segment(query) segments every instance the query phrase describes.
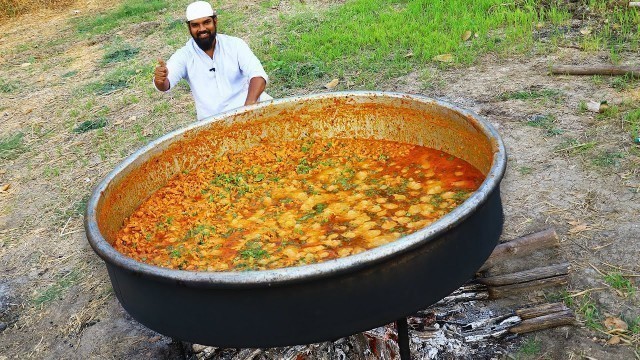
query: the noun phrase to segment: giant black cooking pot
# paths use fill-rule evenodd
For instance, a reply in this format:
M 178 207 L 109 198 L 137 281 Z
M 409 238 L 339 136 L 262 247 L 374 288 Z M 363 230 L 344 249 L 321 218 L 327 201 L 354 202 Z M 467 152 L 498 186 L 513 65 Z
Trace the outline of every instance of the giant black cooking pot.
M 116 296 L 129 314 L 146 326 L 160 333 L 179 339 L 202 344 L 229 347 L 266 347 L 302 344 L 334 339 L 386 324 L 435 303 L 471 278 L 493 250 L 502 231 L 503 219 L 499 185 L 505 170 L 506 158 L 504 146 L 497 132 L 477 115 L 446 103 L 419 96 L 379 92 L 349 92 L 287 98 L 227 112 L 171 133 L 149 144 L 123 161 L 96 187 L 88 204 L 85 220 L 85 228 L 90 245 L 105 262 Z M 296 139 L 308 136 L 388 139 L 428 146 L 445 151 L 469 162 L 485 174 L 486 179 L 478 190 L 458 208 L 431 225 L 386 245 L 355 255 L 312 265 L 263 271 L 229 272 L 195 272 L 167 269 L 140 263 L 117 252 L 111 245 L 124 220 L 145 199 L 178 172 L 195 168 L 209 158 L 246 148 L 271 139 Z

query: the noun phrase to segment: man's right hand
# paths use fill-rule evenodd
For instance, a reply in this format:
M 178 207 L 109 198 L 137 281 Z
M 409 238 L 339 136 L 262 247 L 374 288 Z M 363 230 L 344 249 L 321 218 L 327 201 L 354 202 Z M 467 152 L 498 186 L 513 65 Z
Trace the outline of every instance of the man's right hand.
M 164 91 L 168 90 L 170 86 L 169 82 L 167 78 L 168 74 L 168 69 L 164 60 L 158 58 L 158 64 L 155 69 L 154 74 L 154 81 L 155 85 L 159 90 Z

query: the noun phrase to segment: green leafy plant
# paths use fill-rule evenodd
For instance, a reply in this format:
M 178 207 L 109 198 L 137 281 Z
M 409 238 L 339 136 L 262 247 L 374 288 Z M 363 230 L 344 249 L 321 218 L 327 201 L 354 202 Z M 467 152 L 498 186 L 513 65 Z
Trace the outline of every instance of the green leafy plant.
M 529 118 L 527 125 L 545 130 L 546 135 L 550 136 L 561 135 L 564 131 L 556 127 L 556 118 L 552 115 L 548 114 L 546 115 L 535 115 Z
M 580 114 L 584 114 L 588 111 L 588 107 L 586 101 L 583 100 L 579 102 L 578 109 L 578 113 Z
M 43 306 L 55 300 L 62 298 L 63 293 L 69 288 L 78 282 L 81 277 L 81 271 L 75 269 L 70 272 L 59 277 L 54 284 L 50 286 L 34 298 L 33 303 L 36 306 Z
M 0 93 L 10 93 L 20 88 L 20 84 L 18 82 L 14 81 L 7 80 L 0 78 Z
M 587 295 L 582 297 L 582 298 L 577 304 L 578 309 L 577 310 L 584 320 L 587 327 L 597 330 L 601 330 L 603 327 L 601 323 L 602 317 L 601 313 L 596 304 L 588 295 Z
M 134 48 L 128 44 L 124 44 L 108 50 L 103 57 L 102 62 L 103 65 L 113 63 L 126 61 L 131 59 L 135 57 L 139 52 L 139 48 Z
M 99 129 L 105 127 L 107 124 L 107 119 L 104 117 L 100 117 L 91 120 L 87 120 L 76 126 L 73 130 L 73 132 L 78 134 L 87 132 L 91 130 Z
M 614 151 L 604 151 L 599 154 L 594 158 L 592 160 L 592 164 L 601 167 L 609 167 L 618 166 L 620 163 L 620 159 L 622 159 L 626 156 L 622 153 Z
M 248 259 L 252 258 L 258 260 L 263 258 L 270 257 L 267 251 L 263 249 L 262 244 L 258 241 L 254 240 L 246 242 L 244 247 L 239 253 L 240 258 L 244 259 Z
M 513 99 L 520 100 L 530 100 L 541 99 L 554 100 L 559 99 L 562 95 L 562 91 L 555 89 L 531 89 L 519 91 L 503 93 L 498 97 L 502 100 L 509 100 Z
M 620 291 L 627 296 L 635 294 L 635 288 L 632 283 L 629 279 L 624 277 L 621 273 L 617 272 L 606 273 L 604 278 L 605 282 L 612 287 Z
M 17 133 L 0 138 L 0 159 L 8 160 L 12 160 L 18 157 L 22 153 L 26 151 L 23 141 L 24 134 L 21 132 L 17 132 Z

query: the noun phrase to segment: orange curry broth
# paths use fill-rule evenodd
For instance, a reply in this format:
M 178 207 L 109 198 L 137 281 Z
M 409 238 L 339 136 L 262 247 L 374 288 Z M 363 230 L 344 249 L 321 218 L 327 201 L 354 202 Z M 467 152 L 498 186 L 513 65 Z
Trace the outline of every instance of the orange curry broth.
M 199 271 L 261 270 L 310 264 L 355 254 L 387 243 L 427 226 L 459 205 L 479 187 L 484 177 L 477 169 L 460 159 L 440 151 L 421 146 L 380 140 L 336 139 L 310 139 L 302 141 L 263 144 L 240 153 L 229 154 L 210 161 L 196 170 L 177 175 L 148 199 L 127 219 L 114 244 L 118 251 L 137 260 L 162 267 Z

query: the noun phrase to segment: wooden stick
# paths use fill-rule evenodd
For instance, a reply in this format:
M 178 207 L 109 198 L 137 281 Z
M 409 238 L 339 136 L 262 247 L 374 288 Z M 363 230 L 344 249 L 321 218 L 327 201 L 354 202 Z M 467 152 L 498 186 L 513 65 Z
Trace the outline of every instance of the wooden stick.
M 575 324 L 575 318 L 573 314 L 570 310 L 557 312 L 542 316 L 524 320 L 519 324 L 510 328 L 508 332 L 521 334 L 548 328 Z
M 564 303 L 551 303 L 529 308 L 525 308 L 516 310 L 516 315 L 517 315 L 524 320 L 538 317 L 548 315 L 553 313 L 562 312 L 570 310 Z
M 489 299 L 489 294 L 485 291 L 480 291 L 478 292 L 467 292 L 448 296 L 437 302 L 435 305 L 445 305 L 459 302 L 476 301 L 481 300 L 485 300 Z
M 554 229 L 550 228 L 542 231 L 527 235 L 517 239 L 500 244 L 496 247 L 484 265 L 480 268 L 479 272 L 484 271 L 507 258 L 513 256 L 520 256 L 525 255 L 542 248 L 550 247 L 559 245 L 559 239 Z
M 519 272 L 484 278 L 478 278 L 475 280 L 482 284 L 490 286 L 501 286 L 526 282 L 562 275 L 568 274 L 569 270 L 569 264 L 565 261 L 564 263 L 531 269 Z
M 581 75 L 628 75 L 634 77 L 640 77 L 640 67 L 636 66 L 624 66 L 602 65 L 598 66 L 576 65 L 558 65 L 551 67 L 551 73 L 554 74 Z
M 490 338 L 499 338 L 505 335 L 509 330 L 513 326 L 521 323 L 523 321 L 517 316 L 511 316 L 496 324 L 490 325 L 485 328 L 477 330 L 471 331 L 463 331 L 465 342 L 473 342 L 484 341 Z
M 489 298 L 492 299 L 503 298 L 512 295 L 520 293 L 525 290 L 530 291 L 536 289 L 557 286 L 567 285 L 568 281 L 568 275 L 561 275 L 554 277 L 531 281 L 523 283 L 507 285 L 503 286 L 491 287 L 488 288 Z

